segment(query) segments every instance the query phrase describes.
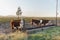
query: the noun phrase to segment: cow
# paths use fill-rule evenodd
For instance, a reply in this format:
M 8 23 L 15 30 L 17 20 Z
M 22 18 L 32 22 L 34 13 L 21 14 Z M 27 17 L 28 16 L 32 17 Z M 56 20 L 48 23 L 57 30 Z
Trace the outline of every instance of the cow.
M 42 20 L 42 24 L 46 25 L 46 23 L 50 22 L 48 21 L 50 20 Z
M 19 20 L 15 20 L 13 18 L 10 22 L 10 24 L 12 31 L 15 29 L 20 31 L 24 31 L 25 33 L 26 30 L 24 26 L 25 26 L 25 20 L 23 19 Z
M 32 19 L 32 24 L 33 26 L 35 22 L 36 25 L 40 25 L 41 27 L 42 23 L 45 27 L 46 23 L 48 23 L 50 21 L 48 20 L 41 19 L 41 20 Z
M 14 29 L 18 30 L 21 30 L 21 28 L 19 29 L 20 25 L 20 21 L 22 20 L 13 20 L 13 18 L 10 22 L 10 25 L 13 32 Z
M 38 25 L 40 22 L 40 20 L 38 20 L 32 19 L 32 26 L 34 22 L 36 24 Z

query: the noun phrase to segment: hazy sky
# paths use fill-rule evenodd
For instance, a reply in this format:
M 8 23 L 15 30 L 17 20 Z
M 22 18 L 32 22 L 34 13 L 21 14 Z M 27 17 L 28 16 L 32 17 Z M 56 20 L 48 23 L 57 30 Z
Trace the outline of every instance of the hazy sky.
M 5 15 L 3 16 L 10 15 L 16 15 L 17 8 L 20 6 L 21 7 L 23 16 L 34 16 L 43 17 L 47 16 L 50 17 L 54 17 L 56 14 L 56 0 L 0 0 L 0 15 Z M 59 1 L 59 6 L 58 11 L 59 15 L 57 16 L 60 16 L 60 0 Z

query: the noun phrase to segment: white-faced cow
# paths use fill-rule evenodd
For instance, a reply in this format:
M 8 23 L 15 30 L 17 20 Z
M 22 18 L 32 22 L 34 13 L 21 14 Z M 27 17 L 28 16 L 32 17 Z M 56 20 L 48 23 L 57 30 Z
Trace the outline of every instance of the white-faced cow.
M 24 28 L 25 24 L 25 20 L 24 19 L 20 20 L 14 20 L 12 19 L 10 23 L 10 25 L 13 31 L 15 29 L 22 31 L 25 31 L 25 26 Z
M 20 26 L 20 20 L 11 20 L 10 25 L 12 29 L 13 31 L 13 29 L 17 29 L 17 31 Z

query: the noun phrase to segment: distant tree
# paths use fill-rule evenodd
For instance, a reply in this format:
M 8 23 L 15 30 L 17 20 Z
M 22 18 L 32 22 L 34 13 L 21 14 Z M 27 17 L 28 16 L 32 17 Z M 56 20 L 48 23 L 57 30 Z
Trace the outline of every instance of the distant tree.
M 16 14 L 18 17 L 19 20 L 19 16 L 23 15 L 22 14 L 21 9 L 22 8 L 18 7 Z

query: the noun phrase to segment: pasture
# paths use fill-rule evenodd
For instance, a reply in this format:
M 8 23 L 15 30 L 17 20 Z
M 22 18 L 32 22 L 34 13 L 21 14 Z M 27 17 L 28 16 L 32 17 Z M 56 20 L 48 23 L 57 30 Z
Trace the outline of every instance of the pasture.
M 32 18 L 33 19 L 40 19 L 51 20 L 56 20 L 56 18 L 56 17 L 22 17 L 27 21 L 25 22 L 30 22 Z M 0 22 L 6 22 L 11 20 L 12 19 L 19 19 L 17 17 L 13 17 L 3 16 L 1 17 L 0 18 Z M 59 21 L 60 19 L 60 17 L 57 18 Z
M 53 27 L 46 29 L 42 31 L 38 32 L 34 34 L 30 34 L 28 38 L 28 40 L 60 40 L 60 27 Z
M 60 40 L 60 27 L 59 26 L 57 27 L 52 27 L 42 30 L 44 31 L 41 30 L 32 32 L 32 34 L 28 34 L 25 32 L 26 33 L 21 32 L 17 32 L 11 33 L 11 29 L 9 23 L 10 25 L 10 20 L 13 19 L 17 19 L 17 17 L 0 17 L 0 40 Z M 32 18 L 37 19 L 44 19 L 48 20 L 46 19 L 51 20 L 55 20 L 55 17 L 24 17 L 24 18 L 27 23 L 31 22 L 31 20 Z M 30 27 L 32 25 L 26 25 L 26 27 Z M 57 19 L 60 20 L 60 18 Z
M 0 40 L 60 40 L 60 27 L 51 27 L 42 31 L 40 30 L 39 32 L 35 31 L 37 32 L 30 34 L 20 32 L 16 32 L 8 34 L 1 34 L 0 36 Z
M 27 40 L 27 33 L 17 32 L 13 32 L 15 33 L 4 34 L 0 34 L 0 40 Z

